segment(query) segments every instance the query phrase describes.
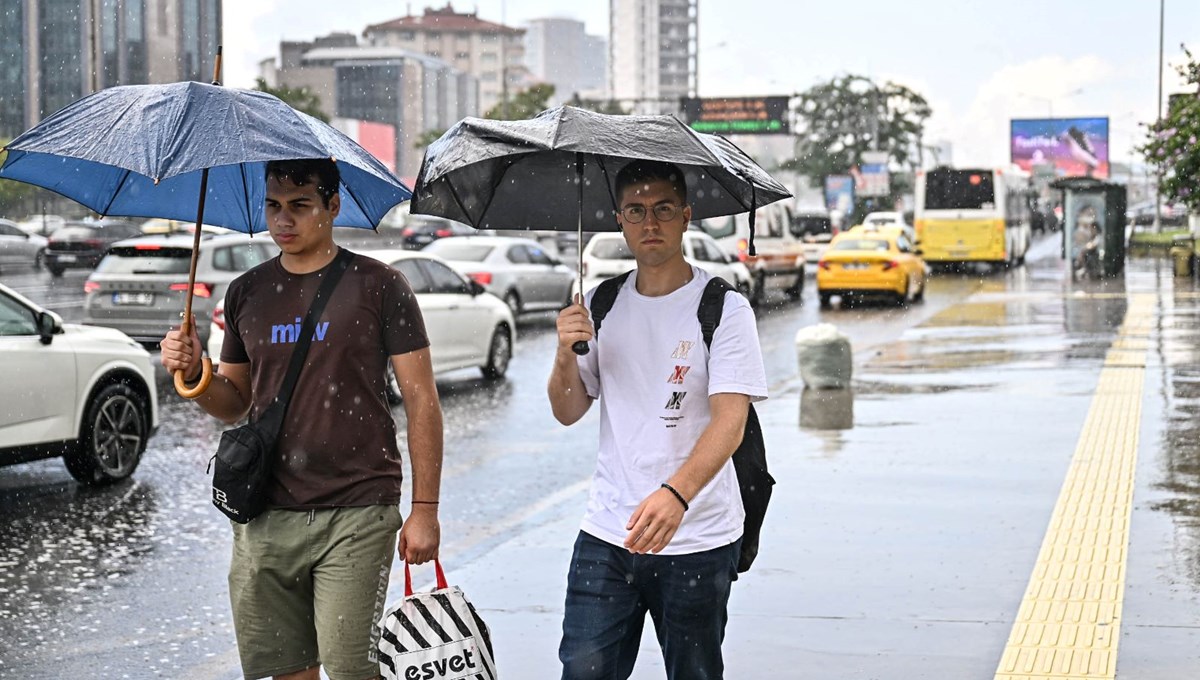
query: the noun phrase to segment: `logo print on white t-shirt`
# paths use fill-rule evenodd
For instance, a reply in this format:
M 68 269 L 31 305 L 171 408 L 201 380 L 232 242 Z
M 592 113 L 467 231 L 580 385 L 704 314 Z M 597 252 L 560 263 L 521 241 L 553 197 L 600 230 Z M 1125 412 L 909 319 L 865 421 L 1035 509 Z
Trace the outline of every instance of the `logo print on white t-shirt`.
M 695 343 L 687 341 L 680 341 L 676 349 L 670 357 L 677 359 L 687 359 L 688 354 Z
M 680 410 L 683 400 L 686 395 L 686 392 L 673 392 L 666 405 L 664 408 L 668 410 Z
M 686 375 L 690 369 L 690 366 L 684 366 L 676 365 L 672 375 L 668 381 L 671 384 L 683 384 Z

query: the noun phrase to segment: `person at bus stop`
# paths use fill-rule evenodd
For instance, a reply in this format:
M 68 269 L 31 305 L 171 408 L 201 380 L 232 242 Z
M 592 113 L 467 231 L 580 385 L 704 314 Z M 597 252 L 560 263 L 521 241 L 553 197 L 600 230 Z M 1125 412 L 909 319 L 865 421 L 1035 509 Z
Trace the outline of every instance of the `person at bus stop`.
M 361 680 L 378 676 L 376 622 L 383 612 L 394 551 L 411 564 L 425 563 L 438 555 L 440 532 L 437 513 L 442 459 L 442 420 L 424 324 L 414 294 L 400 273 L 373 259 L 354 255 L 319 322 L 284 421 L 270 482 L 268 510 L 246 524 L 234 524 L 229 583 L 235 632 L 244 676 L 295 680 L 318 680 L 322 666 L 331 680 Z M 263 412 L 275 397 L 288 369 L 298 325 L 339 251 L 332 237 L 332 224 L 340 209 L 338 167 L 329 159 L 269 162 L 265 208 L 270 234 L 282 253 L 237 278 L 227 290 L 225 312 L 227 327 L 217 376 L 196 402 L 203 410 L 229 424 Z M 412 512 L 402 524 L 399 508 L 403 472 L 392 415 L 384 394 L 385 366 L 391 364 L 403 393 L 413 480 Z M 183 370 L 191 382 L 200 378 L 201 343 L 195 331 L 188 337 L 173 329 L 162 341 L 162 364 L 170 371 Z
M 696 313 L 710 275 L 684 261 L 680 243 L 691 218 L 684 176 L 675 165 L 636 160 L 617 174 L 618 223 L 637 265 L 620 290 L 596 337 L 587 308 L 578 297 L 557 319 L 558 346 L 547 390 L 554 417 L 566 426 L 578 422 L 598 398 L 601 402 L 599 453 L 588 504 L 570 561 L 561 644 L 562 679 L 629 678 L 635 663 L 646 613 L 653 619 L 669 679 L 691 680 L 723 678 L 722 648 L 731 583 L 735 579 L 744 514 L 737 479 L 730 458 L 742 438 L 750 402 L 767 398 L 766 382 L 753 311 L 743 296 L 727 292 L 722 319 L 707 350 Z M 576 341 L 589 341 L 590 353 L 578 358 L 571 349 Z

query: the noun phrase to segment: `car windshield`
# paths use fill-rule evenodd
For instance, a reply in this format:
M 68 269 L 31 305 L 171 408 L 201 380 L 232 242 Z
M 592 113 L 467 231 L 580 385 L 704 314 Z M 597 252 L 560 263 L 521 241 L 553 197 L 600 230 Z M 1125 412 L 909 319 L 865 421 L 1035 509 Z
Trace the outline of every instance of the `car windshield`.
M 71 226 L 64 227 L 56 231 L 52 236 L 51 240 L 59 241 L 63 240 L 84 239 L 93 238 L 98 235 L 96 228 L 85 226 Z
M 124 246 L 111 249 L 109 253 L 96 268 L 97 273 L 114 274 L 180 274 L 189 272 L 191 248 L 143 246 Z
M 888 241 L 879 239 L 844 239 L 832 245 L 831 249 L 837 251 L 886 251 L 890 248 Z
M 426 251 L 448 260 L 482 262 L 493 251 L 493 246 L 485 244 L 456 242 L 448 240 L 435 241 L 426 247 Z
M 791 231 L 794 236 L 829 234 L 832 230 L 832 225 L 829 218 L 822 216 L 799 216 L 793 219 Z
M 635 258 L 622 238 L 606 238 L 604 239 L 594 239 L 592 246 L 591 256 L 598 259 L 613 260 L 631 260 Z

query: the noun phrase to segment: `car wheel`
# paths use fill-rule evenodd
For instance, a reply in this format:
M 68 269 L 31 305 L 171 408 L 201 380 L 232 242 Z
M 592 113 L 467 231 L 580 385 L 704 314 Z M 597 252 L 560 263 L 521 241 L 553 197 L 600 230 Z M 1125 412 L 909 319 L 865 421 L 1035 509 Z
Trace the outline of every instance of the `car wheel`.
M 750 302 L 752 306 L 758 306 L 764 301 L 766 293 L 765 288 L 766 288 L 765 275 L 762 271 L 754 272 L 752 284 L 752 292 L 750 298 Z
M 826 309 L 831 308 L 832 304 L 831 305 L 832 294 L 825 292 L 819 292 L 818 295 L 821 308 Z
M 44 265 L 45 251 L 44 249 L 41 249 L 36 252 L 33 266 L 35 271 L 42 269 Z
M 920 286 L 917 291 L 914 295 L 912 301 L 916 303 L 924 302 L 925 290 L 927 285 L 927 281 L 923 279 Z
M 502 378 L 506 374 L 512 355 L 512 339 L 508 327 L 504 324 L 500 324 L 495 329 L 490 344 L 487 364 L 482 367 L 483 376 L 490 380 L 496 380 Z
M 64 267 L 54 264 L 47 264 L 47 268 L 53 277 L 62 277 L 64 272 Z
M 129 477 L 137 467 L 148 440 L 149 428 L 147 410 L 142 397 L 125 383 L 114 383 L 103 387 L 93 396 L 86 409 L 80 439 L 63 457 L 69 473 L 80 483 L 93 486 L 109 484 Z
M 910 296 L 911 286 L 911 278 L 906 278 L 903 292 L 897 294 L 896 302 L 898 306 L 905 307 L 908 305 Z
M 506 305 L 508 306 L 514 317 L 518 316 L 521 311 L 521 301 L 518 293 L 514 290 L 510 290 L 505 295 L 503 299 Z
M 742 281 L 737 284 L 736 288 L 737 292 L 744 296 L 748 300 L 750 300 L 753 294 L 753 286 L 751 282 L 747 281 Z
M 385 381 L 385 395 L 389 404 L 393 406 L 398 405 L 402 403 L 402 394 L 393 368 L 389 359 L 389 364 L 386 370 Z

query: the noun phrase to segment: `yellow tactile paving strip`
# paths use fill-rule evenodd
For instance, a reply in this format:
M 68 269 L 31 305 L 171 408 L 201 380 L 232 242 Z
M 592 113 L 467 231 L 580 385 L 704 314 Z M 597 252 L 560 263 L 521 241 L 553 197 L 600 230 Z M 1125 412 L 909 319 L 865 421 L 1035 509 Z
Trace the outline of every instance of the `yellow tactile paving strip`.
M 1132 295 L 1126 317 L 1105 362 L 1085 423 L 1023 600 L 996 673 L 995 680 L 1028 680 L 1033 678 L 1075 680 L 1115 678 L 1125 579 L 1126 557 L 1147 350 L 1147 338 L 1153 323 L 1153 297 L 1148 295 Z

